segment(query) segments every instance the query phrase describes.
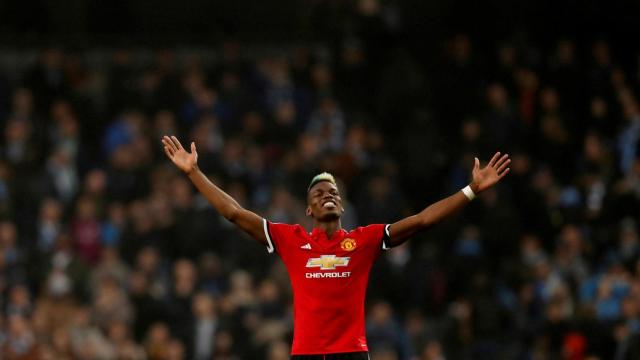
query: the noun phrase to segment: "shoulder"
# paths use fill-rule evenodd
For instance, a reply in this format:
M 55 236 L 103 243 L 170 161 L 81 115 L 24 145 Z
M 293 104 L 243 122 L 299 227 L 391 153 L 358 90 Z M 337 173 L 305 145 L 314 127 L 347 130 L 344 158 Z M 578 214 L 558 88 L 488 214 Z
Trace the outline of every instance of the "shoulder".
M 368 234 L 373 233 L 380 232 L 384 231 L 386 224 L 369 224 L 371 225 L 357 227 L 357 228 L 351 231 L 350 234 Z
M 278 252 L 282 253 L 288 246 L 288 244 L 295 243 L 296 240 L 307 235 L 303 227 L 298 224 L 290 225 L 292 224 L 279 223 L 275 223 L 264 219 L 264 230 L 267 243 L 267 249 L 270 254 L 279 248 Z
M 373 241 L 377 241 L 383 238 L 387 224 L 372 224 L 370 225 L 358 227 L 350 232 L 347 236 L 349 236 L 367 239 L 372 239 Z
M 307 232 L 301 225 L 297 224 L 291 224 L 271 222 L 266 219 L 265 223 L 269 231 L 281 233 L 294 234 L 303 234 Z
M 357 228 L 350 232 L 347 236 L 355 239 L 362 242 L 362 244 L 366 244 L 373 249 L 381 249 L 386 250 L 388 247 L 388 241 L 386 241 L 388 238 L 388 224 L 370 224 L 372 225 L 362 226 Z
M 295 231 L 300 231 L 300 230 L 304 231 L 304 228 L 299 224 L 289 224 L 285 223 L 273 222 L 266 220 L 269 226 L 271 227 L 275 227 L 283 229 L 289 229 Z

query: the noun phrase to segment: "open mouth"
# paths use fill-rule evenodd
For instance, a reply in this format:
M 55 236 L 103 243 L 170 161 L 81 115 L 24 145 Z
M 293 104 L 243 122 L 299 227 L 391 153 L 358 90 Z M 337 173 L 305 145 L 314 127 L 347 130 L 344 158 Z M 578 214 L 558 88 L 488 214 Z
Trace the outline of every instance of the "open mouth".
M 328 209 L 334 208 L 336 207 L 336 203 L 334 201 L 330 200 L 326 202 L 323 205 L 324 208 L 330 208 Z

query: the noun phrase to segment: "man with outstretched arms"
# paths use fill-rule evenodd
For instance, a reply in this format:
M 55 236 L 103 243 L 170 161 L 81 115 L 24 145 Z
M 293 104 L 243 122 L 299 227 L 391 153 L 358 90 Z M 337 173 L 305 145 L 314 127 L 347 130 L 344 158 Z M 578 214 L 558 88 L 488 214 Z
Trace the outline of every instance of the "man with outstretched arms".
M 242 207 L 230 196 L 214 184 L 198 169 L 195 143 L 191 143 L 190 152 L 184 149 L 175 136 L 165 136 L 162 140 L 165 153 L 178 168 L 184 172 L 199 191 L 219 213 L 266 247 L 268 252 L 278 254 L 286 266 L 291 280 L 294 298 L 294 335 L 291 353 L 293 359 L 350 360 L 369 359 L 365 331 L 365 296 L 368 278 L 373 263 L 381 252 L 403 243 L 412 235 L 435 224 L 464 207 L 478 194 L 494 185 L 508 173 L 510 160 L 507 154 L 496 153 L 484 168 L 476 157 L 473 169 L 471 183 L 460 191 L 429 206 L 420 212 L 391 224 L 373 224 L 348 231 L 342 228 L 340 218 L 344 211 L 339 190 L 333 176 L 323 172 L 312 179 L 307 189 L 307 202 L 306 215 L 313 219 L 313 229 L 309 233 L 300 225 L 273 223 Z

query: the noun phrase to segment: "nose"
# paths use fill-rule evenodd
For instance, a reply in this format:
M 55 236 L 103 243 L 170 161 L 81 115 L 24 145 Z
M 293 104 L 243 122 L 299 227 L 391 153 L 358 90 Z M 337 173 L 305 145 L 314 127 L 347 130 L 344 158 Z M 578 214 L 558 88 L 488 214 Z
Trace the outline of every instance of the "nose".
M 335 201 L 335 199 L 333 195 L 325 195 L 327 196 L 323 196 L 322 201 L 323 202 L 325 202 L 329 200 Z

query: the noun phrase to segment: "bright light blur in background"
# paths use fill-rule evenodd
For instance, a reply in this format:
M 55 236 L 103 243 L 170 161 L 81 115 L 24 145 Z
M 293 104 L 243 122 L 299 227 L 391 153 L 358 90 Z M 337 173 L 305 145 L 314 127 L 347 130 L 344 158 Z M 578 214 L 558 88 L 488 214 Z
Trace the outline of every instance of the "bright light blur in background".
M 196 141 L 201 169 L 242 204 L 273 221 L 311 225 L 304 214 L 306 184 L 317 171 L 330 171 L 339 178 L 346 209 L 343 227 L 396 221 L 467 185 L 474 155 L 486 160 L 495 150 L 511 154 L 511 174 L 457 215 L 379 258 L 372 272 L 367 297 L 367 333 L 372 360 L 513 359 L 640 359 L 640 92 L 639 2 L 630 0 L 571 2 L 550 1 L 378 0 L 169 1 L 5 0 L 0 2 L 0 359 L 270 359 L 288 359 L 292 333 L 291 289 L 282 262 L 220 217 L 163 155 L 160 136 L 173 133 L 185 143 Z

